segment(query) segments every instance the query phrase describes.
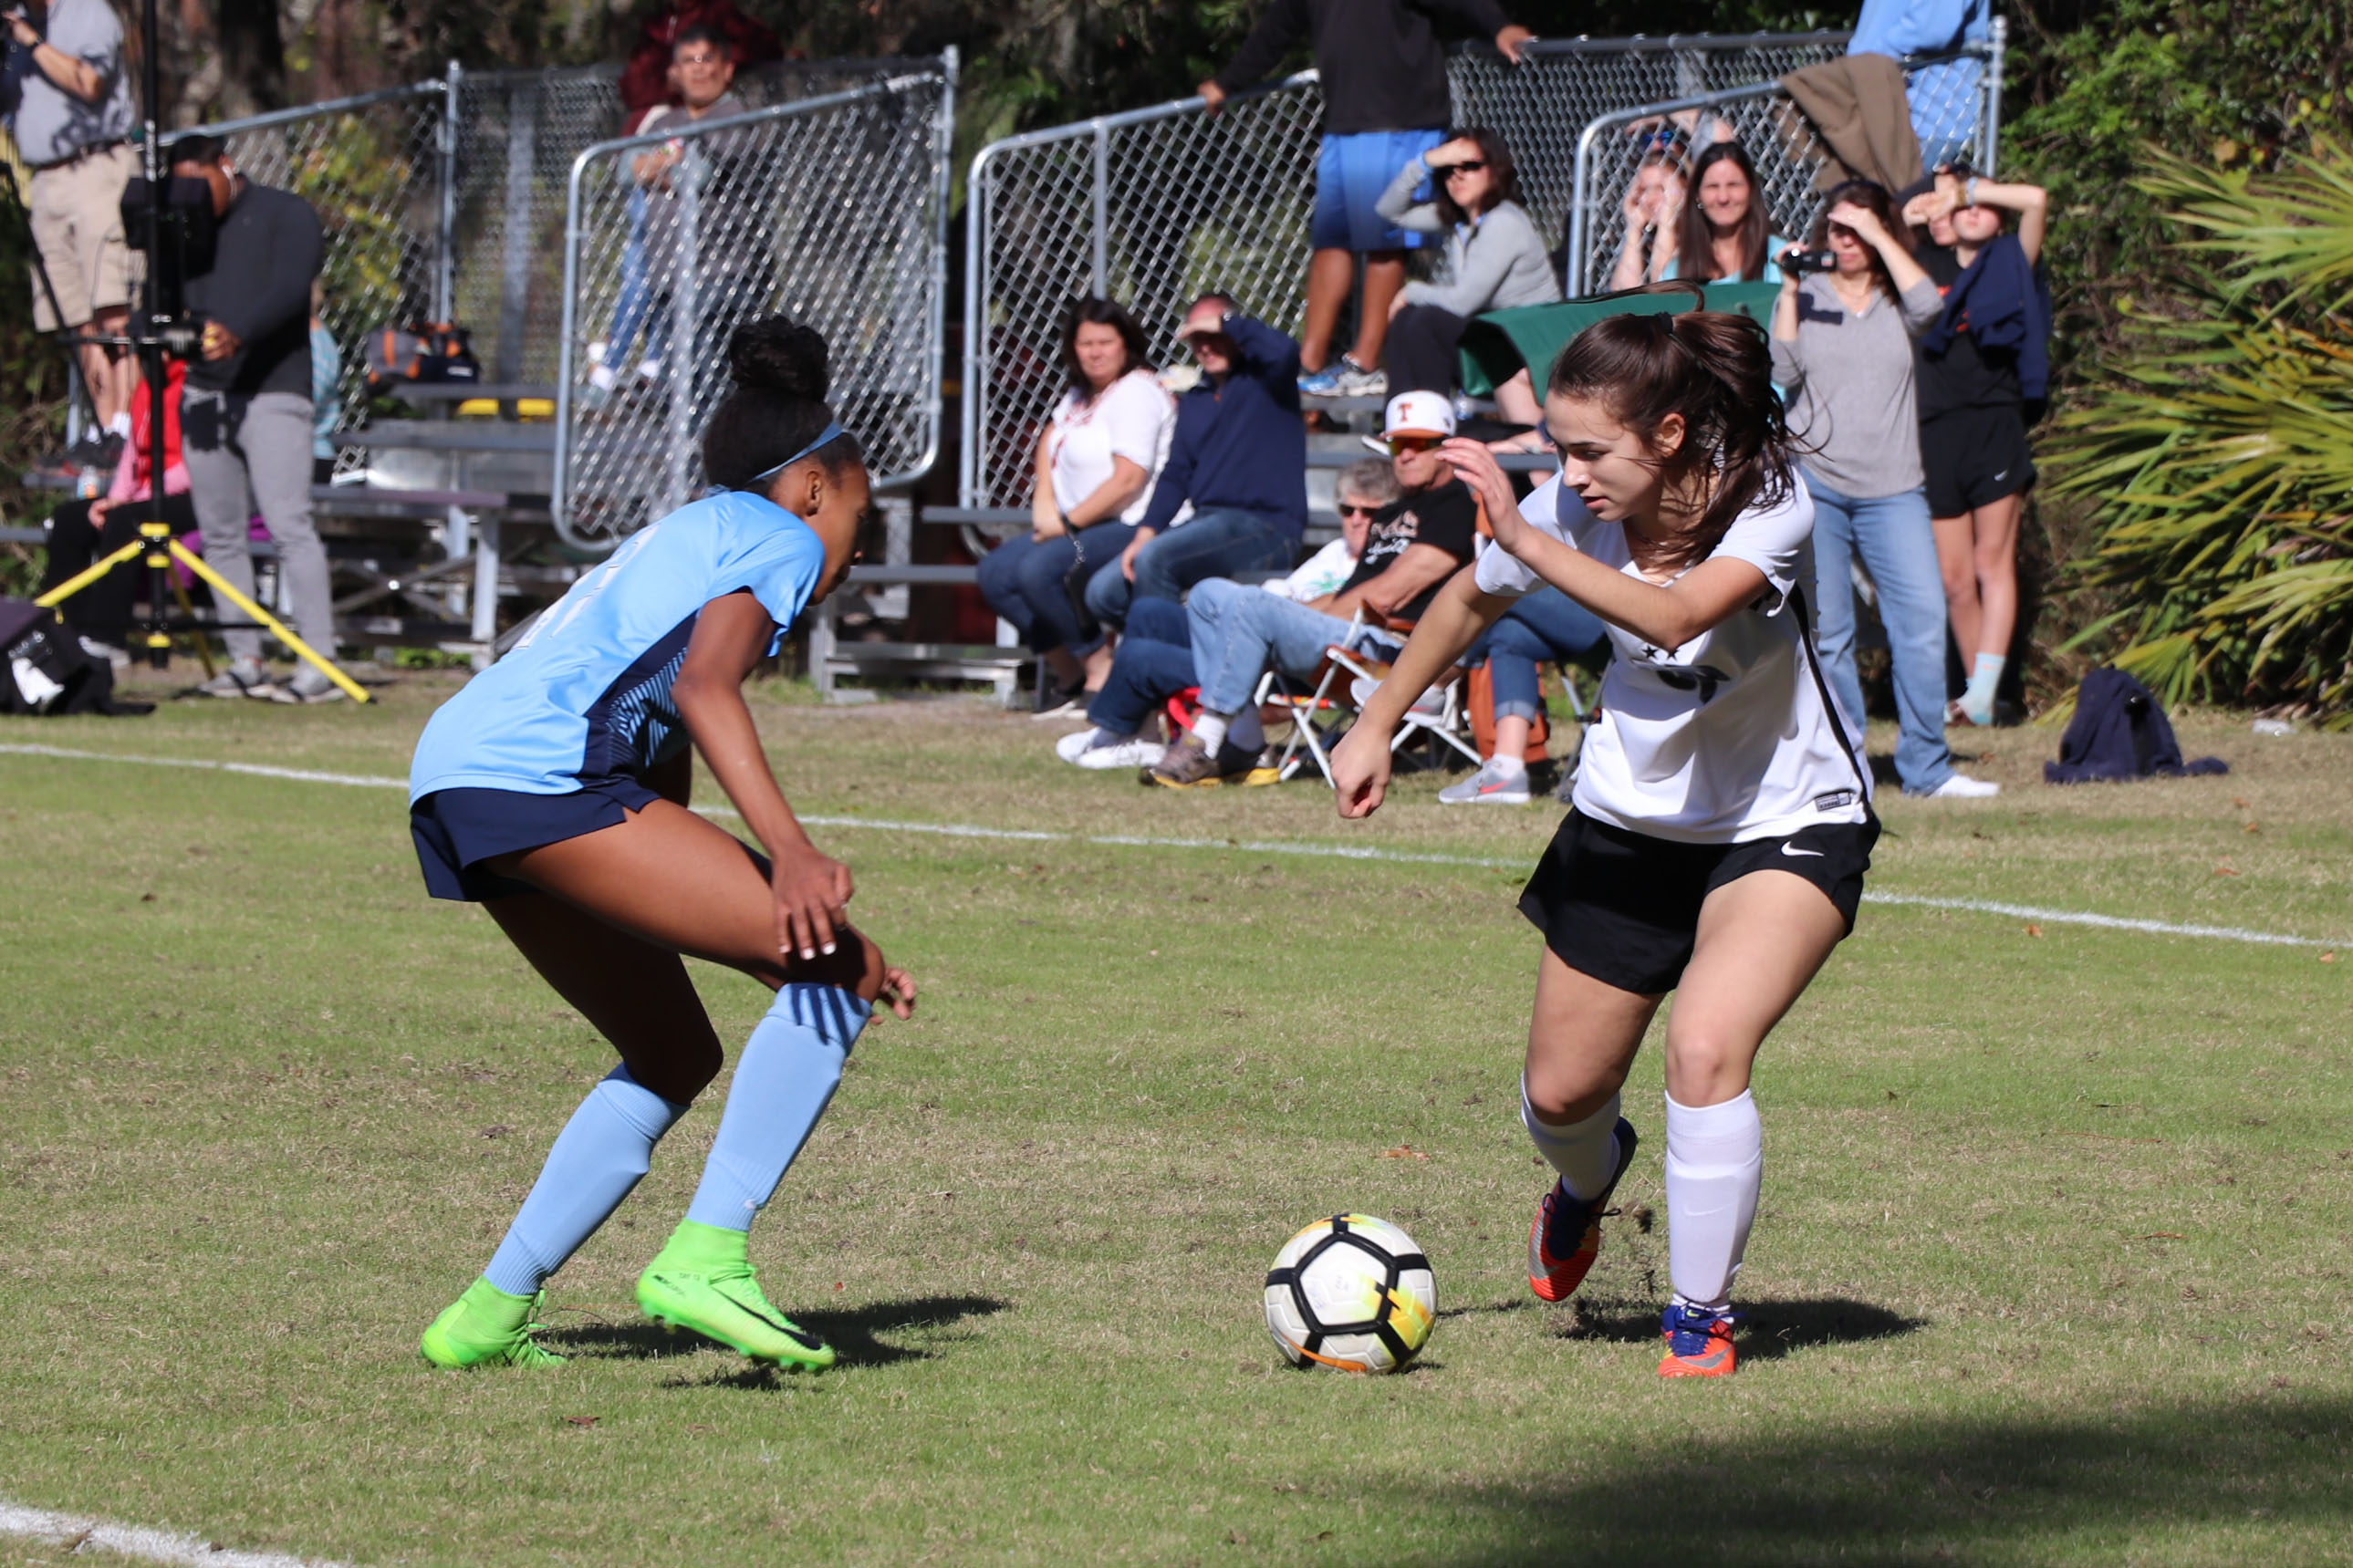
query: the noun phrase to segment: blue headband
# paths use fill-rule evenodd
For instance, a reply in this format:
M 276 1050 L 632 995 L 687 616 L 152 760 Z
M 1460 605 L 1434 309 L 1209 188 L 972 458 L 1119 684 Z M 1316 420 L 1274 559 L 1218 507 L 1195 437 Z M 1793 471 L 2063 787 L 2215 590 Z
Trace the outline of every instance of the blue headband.
M 820 433 L 806 446 L 785 459 L 754 477 L 743 489 L 752 489 L 773 479 L 793 464 L 807 458 L 846 433 L 839 423 L 829 422 Z

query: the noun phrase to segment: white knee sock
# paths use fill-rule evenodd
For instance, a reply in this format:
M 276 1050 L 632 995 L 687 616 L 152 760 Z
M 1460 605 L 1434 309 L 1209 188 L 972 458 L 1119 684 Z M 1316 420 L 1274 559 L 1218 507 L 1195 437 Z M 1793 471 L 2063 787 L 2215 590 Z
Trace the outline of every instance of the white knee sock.
M 1676 1300 L 1700 1309 L 1724 1309 L 1740 1268 L 1761 1189 L 1761 1123 L 1751 1092 L 1746 1091 L 1731 1100 L 1709 1107 L 1686 1107 L 1667 1097 L 1665 1177 L 1669 1226 L 1670 1276 Z
M 1619 1158 L 1613 1131 L 1620 1114 L 1620 1098 L 1613 1095 L 1607 1104 L 1584 1120 L 1562 1126 L 1541 1121 L 1528 1099 L 1523 1080 L 1523 1121 L 1536 1149 L 1560 1175 L 1571 1195 L 1584 1201 L 1598 1196 L 1609 1183 Z

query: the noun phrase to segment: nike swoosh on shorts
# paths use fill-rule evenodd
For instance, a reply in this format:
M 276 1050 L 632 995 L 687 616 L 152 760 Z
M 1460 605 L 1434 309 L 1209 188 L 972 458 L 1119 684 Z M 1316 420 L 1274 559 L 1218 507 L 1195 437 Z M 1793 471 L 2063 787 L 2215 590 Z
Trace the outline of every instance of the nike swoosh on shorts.
M 1791 857 L 1805 857 L 1822 858 L 1825 852 L 1816 850 L 1801 849 L 1789 843 L 1783 843 L 1779 851 L 1782 855 Z

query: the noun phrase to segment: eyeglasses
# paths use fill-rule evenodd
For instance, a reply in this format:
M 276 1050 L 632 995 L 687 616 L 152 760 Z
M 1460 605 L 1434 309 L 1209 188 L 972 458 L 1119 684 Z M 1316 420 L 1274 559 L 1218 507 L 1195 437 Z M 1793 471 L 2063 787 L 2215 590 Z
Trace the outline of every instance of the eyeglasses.
M 1456 175 L 1482 171 L 1489 166 L 1484 160 L 1469 160 L 1456 163 L 1446 166 L 1444 170 L 1445 176 L 1451 178 Z
M 1400 435 L 1388 437 L 1387 443 L 1392 453 L 1434 451 L 1441 443 L 1441 438 L 1435 436 Z
M 1372 518 L 1377 514 L 1379 508 L 1366 505 L 1361 505 L 1341 502 L 1336 505 L 1335 510 L 1341 518 L 1356 517 Z

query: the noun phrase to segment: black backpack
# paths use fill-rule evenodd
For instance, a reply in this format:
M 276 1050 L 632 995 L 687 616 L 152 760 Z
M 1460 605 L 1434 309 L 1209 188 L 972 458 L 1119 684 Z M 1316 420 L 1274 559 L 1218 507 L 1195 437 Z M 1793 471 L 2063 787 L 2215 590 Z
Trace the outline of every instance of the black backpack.
M 2090 671 L 2079 689 L 2075 713 L 2062 741 L 2060 760 L 2044 763 L 2045 782 L 2063 784 L 2226 773 L 2229 766 L 2221 758 L 2208 757 L 2185 763 L 2170 723 L 2152 693 L 2138 679 L 2111 666 Z
M 101 714 L 144 714 L 152 711 L 152 703 L 117 703 L 112 699 L 113 673 L 111 664 L 84 651 L 78 637 L 53 610 L 25 600 L 0 598 L 0 713 L 22 715 Z

